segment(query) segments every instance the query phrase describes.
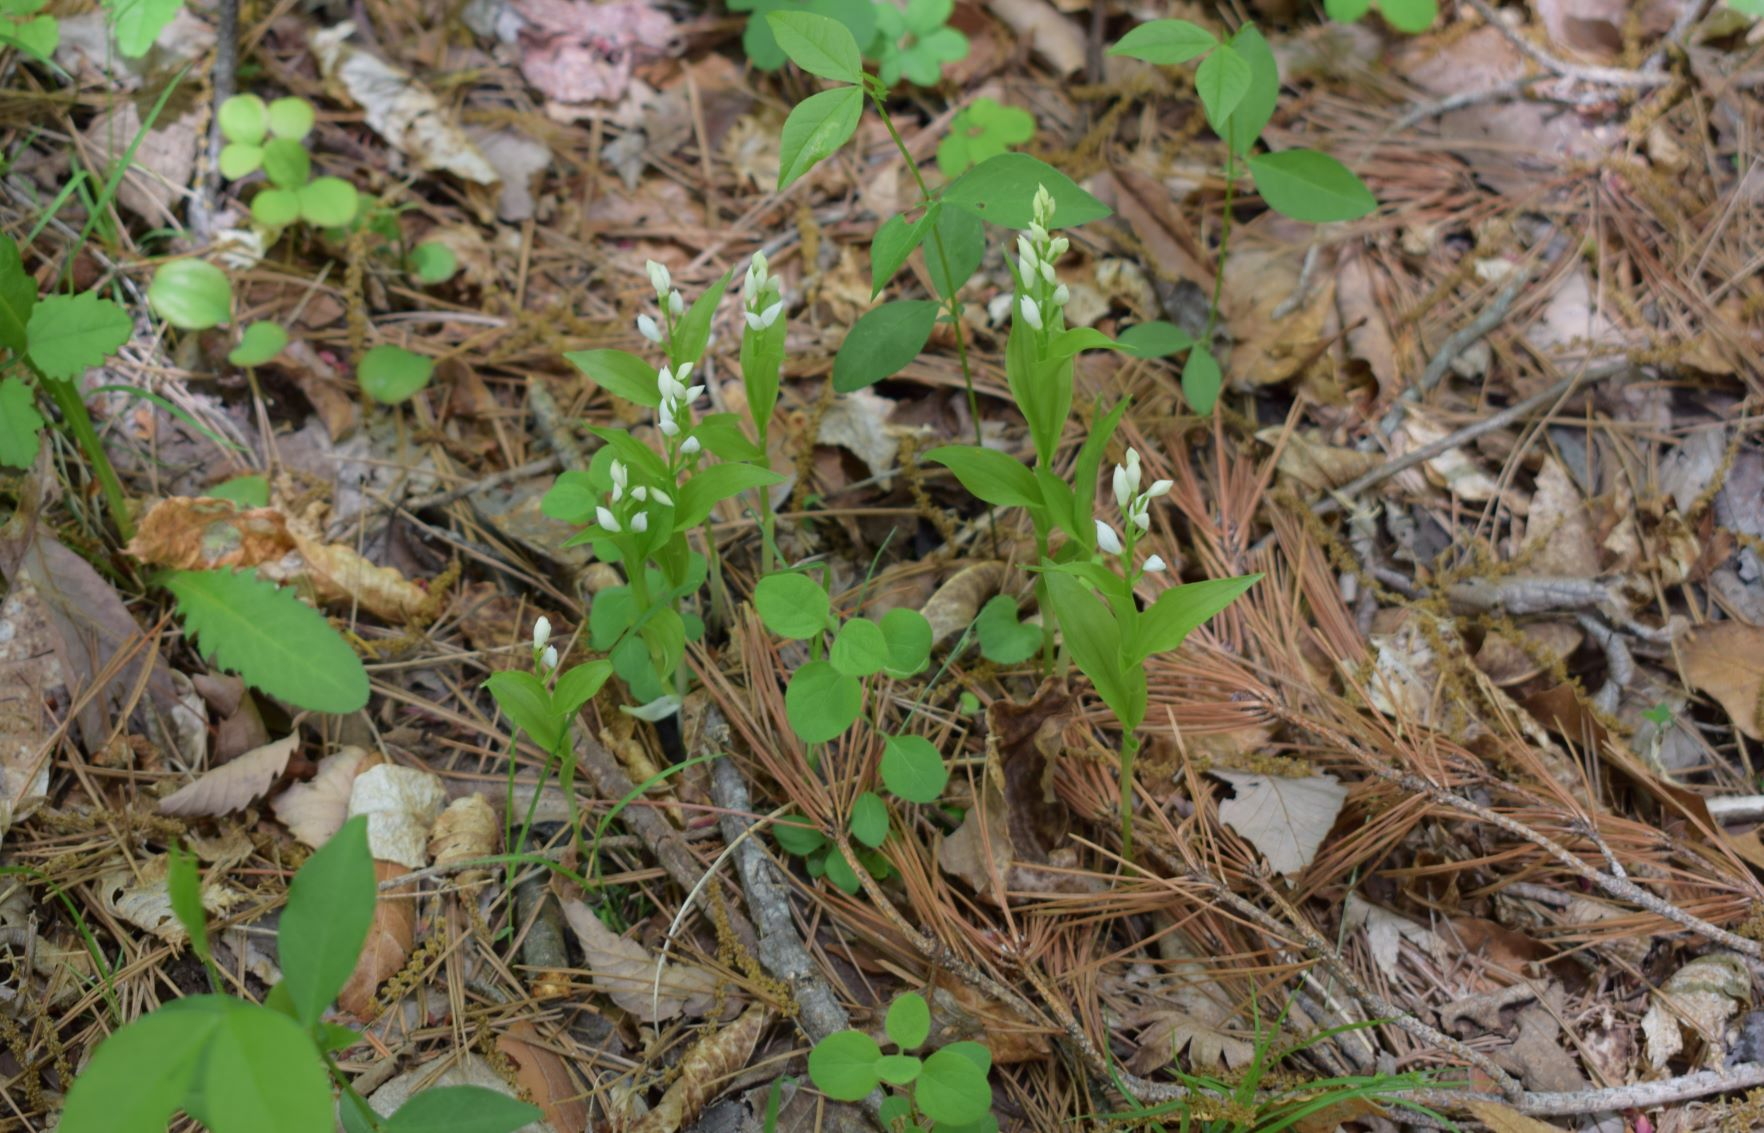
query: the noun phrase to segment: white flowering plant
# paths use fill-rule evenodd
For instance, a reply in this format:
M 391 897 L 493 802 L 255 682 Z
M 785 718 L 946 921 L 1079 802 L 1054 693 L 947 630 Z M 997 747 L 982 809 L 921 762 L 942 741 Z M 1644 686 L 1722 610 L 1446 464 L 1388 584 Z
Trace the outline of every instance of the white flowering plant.
M 609 655 L 615 672 L 625 681 L 635 703 L 626 710 L 647 720 L 672 717 L 686 688 L 681 663 L 686 643 L 703 635 L 703 620 L 686 605 L 704 585 L 716 544 L 706 527 L 718 502 L 782 480 L 763 463 L 764 450 L 746 435 L 734 413 L 698 415 L 696 407 L 706 390 L 699 381 L 714 311 L 732 278 L 729 272 L 688 307 L 665 266 L 650 260 L 646 270 L 656 298 L 656 311 L 638 316 L 638 331 L 667 355 L 660 368 L 629 352 L 608 349 L 578 352 L 565 356 L 591 381 L 619 397 L 653 411 L 653 433 L 647 442 L 628 430 L 595 426 L 588 431 L 603 442 L 586 469 L 562 472 L 542 503 L 546 515 L 583 527 L 565 546 L 591 544 L 598 559 L 621 566 L 626 584 L 596 593 L 590 611 L 590 645 Z M 782 300 L 760 310 L 761 330 L 781 327 Z M 690 533 L 706 526 L 701 552 L 691 548 Z

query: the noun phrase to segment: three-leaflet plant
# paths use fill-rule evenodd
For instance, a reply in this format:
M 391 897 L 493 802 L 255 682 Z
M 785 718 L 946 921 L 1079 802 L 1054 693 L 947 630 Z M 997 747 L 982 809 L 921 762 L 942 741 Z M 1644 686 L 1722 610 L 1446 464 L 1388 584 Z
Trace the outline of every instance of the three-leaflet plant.
M 862 1100 L 883 1084 L 891 1087 L 879 1113 L 886 1127 L 896 1133 L 994 1133 L 999 1126 L 991 1112 L 992 1090 L 988 1077 L 992 1054 L 984 1044 L 970 1041 L 951 1043 L 923 1055 L 916 1054 L 927 1042 L 932 1024 L 929 1006 L 923 997 L 910 991 L 895 998 L 884 1018 L 884 1032 L 897 1053 L 887 1053 L 870 1034 L 848 1029 L 827 1036 L 814 1045 L 808 1060 L 809 1075 L 816 1087 L 833 1100 L 852 1102 Z
M 197 867 L 189 855 L 173 848 L 167 879 L 173 912 L 188 934 L 191 948 L 209 972 L 212 993 L 173 1000 L 122 1027 L 100 1044 L 70 1088 L 58 1127 L 61 1133 L 157 1133 L 181 1110 L 213 1133 L 304 1133 L 333 1128 L 339 1117 L 348 1133 L 427 1133 L 443 1127 L 486 1133 L 509 1133 L 541 1117 L 538 1108 L 487 1088 L 471 1086 L 432 1088 L 415 1094 L 388 1117 L 380 1114 L 355 1089 L 336 1062 L 336 1054 L 360 1043 L 362 1035 L 325 1017 L 354 970 L 372 922 L 377 890 L 365 816 L 348 822 L 295 873 L 277 931 L 282 978 L 260 1004 L 226 994 L 211 953 Z

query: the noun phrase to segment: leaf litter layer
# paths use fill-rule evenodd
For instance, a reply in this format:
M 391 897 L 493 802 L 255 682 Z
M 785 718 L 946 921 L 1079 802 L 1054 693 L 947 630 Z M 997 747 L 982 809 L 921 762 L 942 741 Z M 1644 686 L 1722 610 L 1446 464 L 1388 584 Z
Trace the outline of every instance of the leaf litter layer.
M 1222 1121 L 1259 1043 L 1290 1051 L 1259 1101 L 1329 1076 L 1439 1071 L 1410 1096 L 1451 1109 L 1450 1081 L 1469 1078 L 1485 1124 L 1642 1108 L 1691 1129 L 1755 1124 L 1757 922 L 1764 459 L 1756 444 L 1759 232 L 1742 140 L 1757 126 L 1756 59 L 1718 12 L 1673 8 L 1659 25 L 1539 7 L 1515 28 L 1475 3 L 1415 39 L 1264 14 L 1289 87 L 1267 138 L 1333 152 L 1368 181 L 1382 208 L 1352 224 L 1303 229 L 1239 198 L 1229 259 L 1215 271 L 1223 150 L 1165 73 L 1113 64 L 1082 76 L 1088 21 L 1039 5 L 956 9 L 975 50 L 898 113 L 910 151 L 931 163 L 949 109 L 987 97 L 1034 114 L 1037 152 L 1116 209 L 1079 231 L 1061 277 L 1101 329 L 1158 318 L 1188 326 L 1217 286 L 1226 390 L 1214 419 L 1191 415 L 1169 363 L 1086 356 L 1061 460 L 1084 441 L 1093 398 L 1133 397 L 1119 440 L 1175 485 L 1146 539 L 1178 578 L 1266 577 L 1176 654 L 1151 660 L 1133 856 L 1122 856 L 1114 719 L 1081 678 L 983 661 L 962 635 L 998 593 L 1033 611 L 1030 532 L 1010 514 L 984 515 L 923 452 L 974 432 L 951 335 L 863 395 L 831 395 L 832 355 L 871 299 L 868 243 L 877 222 L 912 200 L 911 179 L 871 118 L 852 147 L 779 196 L 775 132 L 810 86 L 745 70 L 730 25 L 633 9 L 608 47 L 557 6 L 515 5 L 546 37 L 454 39 L 417 6 L 375 0 L 360 50 L 379 86 L 320 81 L 349 65 L 309 16 L 245 23 L 242 47 L 270 86 L 326 108 L 313 145 L 336 173 L 404 208 L 399 233 L 449 248 L 458 273 L 427 288 L 361 242 L 295 237 L 233 279 L 240 308 L 288 327 L 291 347 L 251 375 L 225 364 L 225 338 L 149 336 L 142 278 L 189 190 L 208 208 L 206 237 L 243 224 L 243 200 L 193 167 L 206 93 L 170 99 L 103 214 L 70 200 L 29 247 L 28 270 L 129 299 L 138 331 L 87 394 L 131 496 L 197 499 L 237 473 L 267 473 L 266 514 L 209 528 L 321 604 L 369 663 L 374 695 L 365 714 L 299 720 L 204 663 L 146 587 L 150 554 L 113 554 L 71 446 L 8 478 L 0 770 L 6 1119 L 43 1129 L 95 1041 L 156 1004 L 205 990 L 164 894 L 169 846 L 191 847 L 230 990 L 260 998 L 280 972 L 266 932 L 296 866 L 353 812 L 405 824 L 414 857 L 382 860 L 376 925 L 343 1006 L 370 1036 L 340 1059 L 365 1094 L 410 1071 L 494 1084 L 539 1103 L 553 1129 L 712 1127 L 717 1103 L 751 1119 L 815 1039 L 849 1025 L 875 1031 L 900 990 L 930 1001 L 934 1042 L 987 1042 L 1001 1126 L 1039 1130 L 1173 1100 Z M 854 895 L 816 878 L 767 831 L 786 814 L 841 832 L 885 752 L 868 731 L 807 753 L 790 726 L 782 689 L 807 654 L 767 633 L 748 606 L 761 560 L 752 517 L 726 506 L 714 524 L 729 604 L 711 644 L 693 645 L 677 772 L 661 737 L 604 693 L 585 710 L 569 798 L 483 692 L 489 674 L 523 666 L 533 618 L 548 615 L 566 656 L 584 657 L 594 595 L 619 581 L 538 510 L 544 485 L 597 444 L 577 426 L 651 427 L 563 366 L 566 351 L 646 346 L 633 327 L 655 258 L 691 296 L 762 248 L 784 280 L 793 328 L 771 463 L 791 478 L 778 528 L 786 558 L 823 564 L 841 616 L 924 611 L 941 650 L 927 673 L 880 684 L 872 723 L 932 743 L 954 770 L 939 807 L 897 806 L 883 882 L 853 869 Z M 10 71 L 7 228 L 22 239 L 68 176 L 108 150 L 103 119 L 143 85 L 68 41 L 66 87 L 27 67 Z M 1017 456 L 1030 445 L 1002 377 L 1003 332 L 987 305 L 1012 285 L 995 254 L 965 293 L 984 437 Z M 434 360 L 435 380 L 397 413 L 356 397 L 355 359 L 387 343 Z M 1345 1099 L 1304 1128 L 1387 1122 L 1376 1102 Z M 816 1121 L 812 1090 L 789 1088 L 779 1124 Z M 567 845 L 576 815 L 599 835 L 591 857 Z M 739 410 L 740 384 L 711 375 L 717 408 Z

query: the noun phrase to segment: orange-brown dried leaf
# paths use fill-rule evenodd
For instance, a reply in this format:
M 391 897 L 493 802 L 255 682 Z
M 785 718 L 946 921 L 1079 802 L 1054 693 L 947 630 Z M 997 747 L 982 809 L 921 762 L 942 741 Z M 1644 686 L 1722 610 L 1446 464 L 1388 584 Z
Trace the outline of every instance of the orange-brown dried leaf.
M 339 994 L 338 1003 L 341 1009 L 360 1019 L 367 1020 L 378 1014 L 376 995 L 381 984 L 402 969 L 413 948 L 417 906 L 408 894 L 385 892 L 378 897 L 368 936 L 354 972 Z M 406 875 L 410 870 L 399 863 L 375 860 L 375 880 L 380 883 Z
M 428 596 L 427 590 L 407 579 L 396 569 L 374 564 L 346 545 L 324 542 L 315 526 L 304 519 L 289 520 L 289 531 L 305 565 L 297 577 L 310 583 L 321 603 L 354 603 L 384 621 L 401 624 L 416 618 L 424 609 Z
M 429 834 L 429 853 L 436 867 L 485 857 L 495 852 L 501 831 L 495 811 L 482 795 L 473 794 L 453 801 L 436 819 Z
M 512 1024 L 496 1039 L 497 1050 L 513 1064 L 516 1081 L 525 1093 L 544 1113 L 546 1120 L 554 1130 L 575 1130 L 588 1128 L 589 1110 L 585 1090 L 571 1074 L 569 1063 L 553 1049 L 555 1043 L 548 1042 L 531 1022 L 519 1021 Z
M 698 1115 L 707 1103 L 716 1097 L 735 1073 L 745 1068 L 769 1019 L 769 1009 L 756 1002 L 731 1024 L 699 1040 L 687 1052 L 679 1064 L 678 1076 L 657 1104 L 632 1127 L 631 1133 L 673 1133 Z
M 282 512 L 273 508 L 242 508 L 234 501 L 206 498 L 174 497 L 157 502 L 146 514 L 127 550 L 147 565 L 176 570 L 194 570 L 224 568 L 249 568 L 280 560 L 295 548 Z
M 1689 686 L 1714 698 L 1726 711 L 1737 729 L 1751 740 L 1764 739 L 1764 712 L 1760 712 L 1760 698 L 1764 693 L 1764 629 L 1739 622 L 1724 622 L 1697 630 L 1680 649 L 1681 674 Z

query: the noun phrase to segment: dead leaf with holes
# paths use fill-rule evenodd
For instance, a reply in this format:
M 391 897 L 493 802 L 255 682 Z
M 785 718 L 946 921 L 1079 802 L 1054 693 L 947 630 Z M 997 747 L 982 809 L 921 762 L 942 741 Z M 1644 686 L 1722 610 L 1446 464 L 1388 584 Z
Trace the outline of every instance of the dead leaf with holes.
M 1681 674 L 1690 687 L 1713 698 L 1725 709 L 1736 728 L 1751 740 L 1764 740 L 1764 712 L 1759 712 L 1764 694 L 1764 629 L 1738 622 L 1723 622 L 1697 629 L 1680 648 Z
M 705 1016 L 714 1003 L 717 984 L 715 976 L 707 970 L 687 964 L 663 962 L 658 982 L 657 960 L 640 943 L 609 930 L 581 899 L 562 902 L 562 909 L 584 953 L 593 984 L 624 1010 L 644 1022 L 655 1022 L 683 1015 L 694 1018 Z
M 160 813 L 185 817 L 226 815 L 241 810 L 263 795 L 285 770 L 299 743 L 299 735 L 295 733 L 246 753 L 205 773 L 193 782 L 160 800 Z
M 1657 1070 L 1685 1048 L 1685 1030 L 1702 1037 L 1710 1056 L 1704 1060 L 1720 1065 L 1721 1038 L 1727 1021 L 1751 1000 L 1751 983 L 1745 960 L 1733 952 L 1719 951 L 1695 957 L 1667 978 L 1641 1022 L 1649 1061 Z
M 133 867 L 125 865 L 107 870 L 94 885 L 101 906 L 111 915 L 148 932 L 169 944 L 180 945 L 188 939 L 187 933 L 174 914 L 168 887 L 169 857 L 160 854 Z M 203 908 L 213 915 L 223 915 L 243 897 L 236 891 L 211 880 L 200 885 Z
M 1349 792 L 1333 775 L 1321 774 L 1298 778 L 1284 778 L 1268 774 L 1213 768 L 1208 773 L 1232 786 L 1236 797 L 1219 802 L 1219 818 L 1253 846 L 1268 860 L 1269 866 L 1289 878 L 1308 868 L 1344 805 Z
M 368 125 L 421 170 L 450 172 L 465 181 L 486 185 L 496 184 L 500 177 L 475 144 L 465 135 L 435 94 L 405 71 L 348 42 L 356 27 L 348 21 L 310 35 L 309 46 L 323 77 L 363 110 Z

